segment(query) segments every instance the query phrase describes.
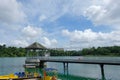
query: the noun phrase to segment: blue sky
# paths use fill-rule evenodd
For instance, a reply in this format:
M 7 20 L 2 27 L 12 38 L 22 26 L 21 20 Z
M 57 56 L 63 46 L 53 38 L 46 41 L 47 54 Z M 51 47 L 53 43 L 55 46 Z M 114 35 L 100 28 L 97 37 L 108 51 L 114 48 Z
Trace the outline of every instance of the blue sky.
M 0 34 L 1 36 L 0 41 L 0 45 L 5 44 L 9 46 L 25 47 L 32 43 L 37 41 L 38 42 L 49 48 L 55 48 L 76 49 L 89 48 L 87 47 L 109 46 L 120 45 L 120 14 L 120 7 L 119 9 L 120 1 L 118 0 L 114 1 L 114 0 L 66 0 L 0 0 Z

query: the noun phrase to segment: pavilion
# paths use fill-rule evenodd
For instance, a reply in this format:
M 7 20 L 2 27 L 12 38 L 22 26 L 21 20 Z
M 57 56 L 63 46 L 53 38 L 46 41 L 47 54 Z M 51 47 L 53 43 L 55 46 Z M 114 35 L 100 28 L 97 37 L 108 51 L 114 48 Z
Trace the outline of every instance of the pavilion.
M 38 56 L 43 56 L 47 53 L 46 52 L 48 49 L 41 44 L 37 42 L 35 42 L 25 48 L 27 52 L 27 55 L 25 56 L 30 57 L 32 56 L 33 58 L 35 55 Z M 30 52 L 37 53 L 33 55 L 30 55 Z

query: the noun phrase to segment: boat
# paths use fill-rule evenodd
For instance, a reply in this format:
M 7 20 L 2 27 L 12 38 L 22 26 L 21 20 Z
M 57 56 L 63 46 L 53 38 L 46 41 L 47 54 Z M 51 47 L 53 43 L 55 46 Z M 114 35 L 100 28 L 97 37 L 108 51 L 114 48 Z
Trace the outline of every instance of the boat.
M 6 80 L 13 79 L 17 79 L 19 77 L 13 74 L 8 74 L 10 75 L 1 75 L 0 78 L 2 80 Z
M 38 69 L 34 67 L 29 66 L 31 67 L 26 66 L 28 67 L 25 69 L 25 72 L 19 72 L 13 73 L 6 75 L 2 75 L 0 76 L 0 80 L 58 80 L 57 75 L 57 69 L 51 68 L 45 68 L 41 70 L 39 67 Z
M 12 74 L 5 75 L 1 75 L 0 78 L 0 80 L 40 80 L 42 78 L 37 76 L 29 77 L 28 77 L 24 75 L 25 76 L 21 75 L 17 75 L 12 73 Z

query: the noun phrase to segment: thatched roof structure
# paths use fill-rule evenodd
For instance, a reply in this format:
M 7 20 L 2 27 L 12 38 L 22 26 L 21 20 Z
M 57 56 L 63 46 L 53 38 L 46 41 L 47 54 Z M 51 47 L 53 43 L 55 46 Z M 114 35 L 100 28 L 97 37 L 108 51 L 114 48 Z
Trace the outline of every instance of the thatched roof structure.
M 25 48 L 28 49 L 37 49 L 41 50 L 48 49 L 39 43 L 38 42 L 34 42 L 34 43 L 30 45 L 27 47 Z

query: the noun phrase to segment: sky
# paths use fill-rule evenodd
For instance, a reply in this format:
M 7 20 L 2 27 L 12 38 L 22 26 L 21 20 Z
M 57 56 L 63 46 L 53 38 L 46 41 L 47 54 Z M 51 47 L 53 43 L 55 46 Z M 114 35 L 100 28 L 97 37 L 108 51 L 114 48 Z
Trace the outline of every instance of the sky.
M 63 48 L 72 50 L 73 49 L 77 50 L 79 49 L 92 47 L 96 47 L 101 46 L 99 47 L 106 46 L 120 46 L 120 9 L 119 4 L 120 6 L 120 0 L 68 0 L 0 0 L 0 43 L 1 45 L 5 44 L 8 46 L 25 47 L 29 45 L 34 42 L 38 42 L 48 48 Z

